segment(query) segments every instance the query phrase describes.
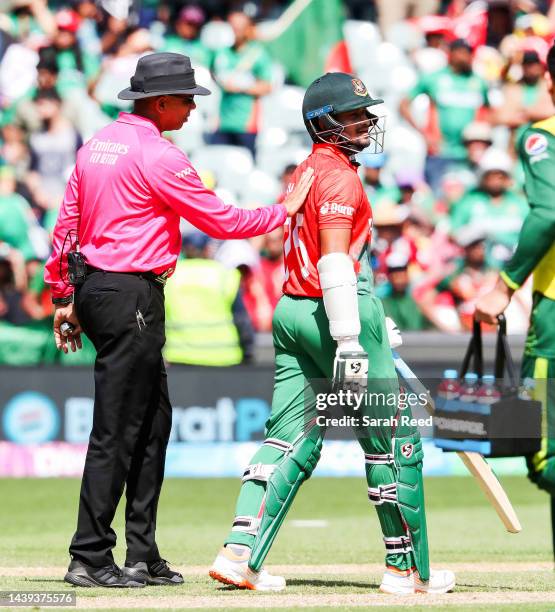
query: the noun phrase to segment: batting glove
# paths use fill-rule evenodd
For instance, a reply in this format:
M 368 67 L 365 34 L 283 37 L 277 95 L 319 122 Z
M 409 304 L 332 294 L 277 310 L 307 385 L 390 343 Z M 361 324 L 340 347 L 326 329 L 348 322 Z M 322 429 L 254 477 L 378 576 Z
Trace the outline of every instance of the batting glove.
M 357 341 L 344 341 L 338 343 L 334 364 L 333 384 L 332 385 L 334 392 L 341 390 L 350 390 L 356 393 L 364 393 L 367 387 L 368 380 L 368 355 Z
M 390 348 L 394 349 L 402 345 L 403 341 L 402 340 L 401 334 L 395 322 L 390 317 L 386 317 L 385 319 Z

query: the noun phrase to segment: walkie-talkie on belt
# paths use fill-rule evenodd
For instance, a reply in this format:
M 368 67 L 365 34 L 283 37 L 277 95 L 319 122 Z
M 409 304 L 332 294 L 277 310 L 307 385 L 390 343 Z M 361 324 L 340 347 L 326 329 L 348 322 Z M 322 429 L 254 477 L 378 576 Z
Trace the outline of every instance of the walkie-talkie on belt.
M 68 274 L 69 284 L 76 286 L 83 284 L 87 275 L 86 262 L 80 250 L 78 238 L 75 242 L 75 248 L 69 251 L 67 255 L 68 261 Z

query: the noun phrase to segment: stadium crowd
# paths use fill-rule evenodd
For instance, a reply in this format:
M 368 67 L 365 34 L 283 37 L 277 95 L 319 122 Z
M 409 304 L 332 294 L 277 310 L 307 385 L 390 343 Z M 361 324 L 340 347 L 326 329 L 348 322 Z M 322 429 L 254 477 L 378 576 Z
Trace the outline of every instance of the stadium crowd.
M 56 216 L 78 147 L 98 129 L 130 107 L 115 96 L 133 73 L 138 57 L 153 51 L 173 51 L 191 56 L 198 81 L 215 93 L 199 101 L 190 121 L 171 139 L 189 155 L 204 182 L 226 201 L 248 207 L 270 204 L 283 194 L 294 167 L 308 154 L 311 145 L 299 112 L 304 89 L 289 80 L 286 68 L 263 45 L 264 34 L 289 2 L 259 0 L 240 4 L 213 0 L 196 3 L 146 0 L 133 6 L 128 19 L 117 19 L 92 0 L 0 0 L 0 364 L 89 363 L 95 358 L 91 344 L 78 354 L 57 354 L 51 338 L 52 305 L 42 273 Z M 476 299 L 493 286 L 498 268 L 512 253 L 527 207 L 517 155 L 524 127 L 555 113 L 543 78 L 545 57 L 555 34 L 555 3 L 548 0 L 426 1 L 345 0 L 346 19 L 343 30 L 353 70 L 373 94 L 384 98 L 387 123 L 384 154 L 359 154 L 360 175 L 372 205 L 374 234 L 371 252 L 377 293 L 401 330 L 435 329 L 455 333 L 469 328 Z M 226 365 L 250 360 L 255 332 L 270 332 L 273 310 L 279 298 L 283 279 L 283 249 L 281 229 L 255 240 L 217 243 L 183 222 L 184 255 L 181 291 L 168 294 L 168 357 L 172 362 Z M 531 300 L 526 289 L 519 291 L 508 315 L 513 331 L 525 331 Z M 204 330 L 214 324 L 229 350 L 198 351 Z

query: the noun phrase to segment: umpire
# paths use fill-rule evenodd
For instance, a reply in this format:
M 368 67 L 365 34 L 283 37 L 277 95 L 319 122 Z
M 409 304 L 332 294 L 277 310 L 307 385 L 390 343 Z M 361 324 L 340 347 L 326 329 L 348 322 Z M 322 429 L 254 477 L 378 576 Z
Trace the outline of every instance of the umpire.
M 86 333 L 96 347 L 94 416 L 81 487 L 77 529 L 69 549 L 72 560 L 64 580 L 78 586 L 139 587 L 149 584 L 182 584 L 183 577 L 170 569 L 159 553 L 155 538 L 157 506 L 164 474 L 165 455 L 171 427 L 171 408 L 161 351 L 165 341 L 164 318 L 164 285 L 174 268 L 181 244 L 179 225 L 180 216 L 215 238 L 244 238 L 269 232 L 279 226 L 302 205 L 312 181 L 310 173 L 303 176 L 283 204 L 252 210 L 243 210 L 224 204 L 213 192 L 206 189 L 185 154 L 162 136 L 162 132 L 180 129 L 195 108 L 194 95 L 210 95 L 210 91 L 196 84 L 189 57 L 172 53 L 156 53 L 140 58 L 128 88 L 120 92 L 118 98 L 134 101 L 133 113 L 121 113 L 118 119 L 97 133 L 78 151 L 76 164 L 66 189 L 53 236 L 53 251 L 46 265 L 45 279 L 51 286 L 55 307 L 54 334 L 57 347 L 67 353 L 81 347 L 80 332 Z M 122 570 L 114 562 L 112 551 L 117 539 L 111 524 L 125 486 L 126 492 L 126 563 Z M 78 271 L 72 286 L 68 284 L 68 250 L 72 251 L 71 262 L 83 258 L 84 266 L 70 265 L 69 273 Z M 59 328 L 65 321 L 74 326 L 66 337 Z

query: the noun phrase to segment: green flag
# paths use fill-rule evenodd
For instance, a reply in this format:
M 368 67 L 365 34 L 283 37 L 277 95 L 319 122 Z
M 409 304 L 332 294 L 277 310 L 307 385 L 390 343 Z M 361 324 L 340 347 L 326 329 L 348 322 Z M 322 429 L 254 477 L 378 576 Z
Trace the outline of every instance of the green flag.
M 265 34 L 263 41 L 273 58 L 283 64 L 290 79 L 299 85 L 306 87 L 316 78 L 327 72 L 352 72 L 347 47 L 343 38 L 342 29 L 345 17 L 342 0 L 295 0 Z

